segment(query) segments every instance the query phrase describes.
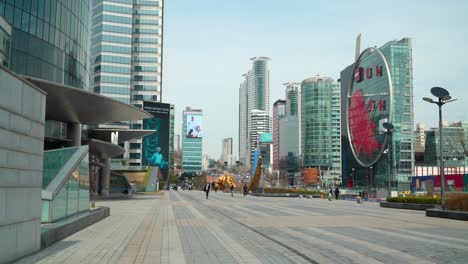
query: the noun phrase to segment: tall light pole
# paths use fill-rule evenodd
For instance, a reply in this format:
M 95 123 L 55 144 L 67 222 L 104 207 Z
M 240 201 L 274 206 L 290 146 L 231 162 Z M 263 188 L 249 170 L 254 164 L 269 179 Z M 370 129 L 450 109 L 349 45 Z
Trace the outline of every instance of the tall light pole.
M 354 189 L 356 184 L 355 179 L 355 168 L 352 168 L 352 172 L 353 184 L 353 189 Z
M 390 148 L 392 144 L 392 136 L 394 131 L 394 127 L 393 124 L 386 122 L 381 125 L 387 130 L 385 130 L 385 134 L 387 134 L 389 140 L 388 141 L 387 153 L 388 161 L 388 174 L 389 172 L 388 181 L 388 197 L 391 197 L 391 180 L 393 180 L 393 173 L 391 161 L 391 148 Z
M 443 88 L 439 87 L 432 87 L 431 90 L 432 95 L 438 98 L 438 101 L 434 101 L 433 99 L 426 97 L 423 98 L 424 101 L 438 105 L 439 109 L 439 161 L 440 165 L 441 185 L 441 204 L 442 210 L 445 210 L 445 179 L 444 166 L 443 157 L 442 124 L 442 106 L 447 103 L 457 100 L 458 99 L 452 99 L 448 91 Z

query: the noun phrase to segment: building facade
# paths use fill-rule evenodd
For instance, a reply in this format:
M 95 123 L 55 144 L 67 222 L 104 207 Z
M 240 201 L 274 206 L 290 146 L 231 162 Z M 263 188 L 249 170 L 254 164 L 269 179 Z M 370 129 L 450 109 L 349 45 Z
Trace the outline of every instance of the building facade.
M 263 133 L 270 133 L 271 123 L 271 119 L 267 111 L 259 110 L 255 109 L 251 111 L 250 117 L 249 138 L 250 150 L 249 161 L 251 165 L 253 162 L 255 149 L 259 149 L 260 135 Z
M 92 91 L 136 107 L 142 109 L 144 101 L 154 101 L 161 102 L 162 88 L 162 64 L 163 20 L 163 0 L 148 0 L 144 1 L 130 0 L 99 0 L 93 2 L 92 30 L 91 39 L 91 73 Z M 129 141 L 125 145 L 128 154 L 124 158 L 128 160 L 129 165 L 141 166 L 142 162 L 142 138 Z M 102 128 L 123 128 L 142 129 L 143 121 L 134 121 L 101 125 Z
M 286 114 L 289 116 L 300 116 L 301 104 L 301 83 L 285 83 L 286 99 Z
M 251 59 L 252 63 L 252 68 L 247 72 L 249 73 L 243 75 L 244 79 L 241 83 L 239 90 L 239 158 L 241 162 L 247 166 L 250 166 L 250 158 L 252 151 L 252 146 L 250 145 L 251 139 L 249 138 L 251 134 L 249 130 L 251 121 L 250 119 L 251 111 L 255 109 L 265 111 L 269 114 L 270 96 L 270 77 L 269 64 L 270 58 L 266 57 L 255 57 Z
M 468 166 L 468 121 L 462 121 L 442 127 L 443 139 L 444 143 L 442 148 L 444 164 L 445 167 L 463 167 Z M 424 165 L 440 166 L 440 140 L 439 142 L 440 131 L 438 127 L 425 132 L 426 141 L 425 142 Z
M 180 152 L 181 150 L 181 136 L 179 134 L 175 134 L 174 137 L 174 151 Z
M 188 107 L 183 111 L 182 124 L 182 169 L 184 173 L 201 173 L 202 169 L 202 139 L 203 125 L 202 121 L 203 117 L 203 111 L 199 109 L 192 109 Z
M 414 142 L 413 83 L 412 50 L 410 38 L 404 38 L 398 41 L 390 41 L 378 49 L 383 55 L 389 66 L 392 88 L 392 105 L 390 106 L 392 118 L 392 123 L 395 127 L 390 146 L 390 152 L 392 176 L 392 186 L 401 190 L 409 190 L 410 186 L 410 180 L 414 166 L 415 161 L 414 156 Z M 349 182 L 353 181 L 355 186 L 361 187 L 366 186 L 370 188 L 385 188 L 388 186 L 389 168 L 387 155 L 382 155 L 378 161 L 371 167 L 364 167 L 358 164 L 350 149 L 347 131 L 346 132 L 347 120 L 346 117 L 342 122 L 343 155 L 347 155 L 343 159 L 343 180 L 344 184 L 349 186 Z M 341 73 L 341 82 L 342 98 L 347 98 L 347 91 L 353 81 L 353 74 L 354 63 L 346 68 Z M 346 105 L 347 99 L 342 99 L 342 111 L 346 111 Z M 374 58 L 373 56 L 378 56 L 377 51 L 368 59 L 370 60 Z
M 286 114 L 286 101 L 284 100 L 277 100 L 273 105 L 273 128 L 272 132 L 273 134 L 273 159 L 272 161 L 273 171 L 276 171 L 277 174 L 279 169 L 280 149 L 280 119 L 284 117 Z
M 0 17 L 0 65 L 2 65 L 7 68 L 9 68 L 10 64 L 11 44 L 12 28 L 5 19 L 1 16 Z
M 424 152 L 425 146 L 425 124 L 423 123 L 418 123 L 416 126 L 416 130 L 414 133 L 414 146 L 415 152 Z
M 323 179 L 322 183 L 331 184 L 333 180 L 336 184 L 341 181 L 341 150 L 340 127 L 340 93 L 339 84 L 330 77 L 316 76 L 312 78 L 306 79 L 302 82 L 301 91 L 302 108 L 301 113 L 302 117 L 301 128 L 302 168 L 318 168 Z
M 65 1 L 53 0 L 44 2 L 15 0 L 2 0 L 0 6 L 0 13 L 13 28 L 13 39 L 11 49 L 11 70 L 19 74 L 87 90 L 89 86 L 89 77 L 88 73 L 89 65 L 89 38 L 90 0 L 74 1 Z
M 228 162 L 229 164 L 229 159 L 232 158 L 233 152 L 233 139 L 231 138 L 224 138 L 222 144 L 222 150 L 221 161 L 224 162 Z

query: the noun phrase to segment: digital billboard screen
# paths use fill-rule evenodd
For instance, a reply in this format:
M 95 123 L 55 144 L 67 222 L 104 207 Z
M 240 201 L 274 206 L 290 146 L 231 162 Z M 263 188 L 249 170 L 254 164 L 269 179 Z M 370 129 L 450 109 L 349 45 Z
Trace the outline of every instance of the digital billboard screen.
M 153 115 L 153 118 L 143 119 L 143 129 L 156 131 L 154 133 L 144 137 L 142 141 L 142 166 L 150 165 L 159 167 L 161 175 L 158 178 L 166 179 L 168 172 L 169 148 L 170 141 L 169 143 L 170 115 L 170 104 L 161 103 L 149 101 L 143 101 L 143 110 Z
M 187 128 L 187 132 L 186 137 L 189 138 L 202 138 L 202 116 L 200 115 L 189 115 L 191 114 L 187 115 L 187 124 L 186 122 Z

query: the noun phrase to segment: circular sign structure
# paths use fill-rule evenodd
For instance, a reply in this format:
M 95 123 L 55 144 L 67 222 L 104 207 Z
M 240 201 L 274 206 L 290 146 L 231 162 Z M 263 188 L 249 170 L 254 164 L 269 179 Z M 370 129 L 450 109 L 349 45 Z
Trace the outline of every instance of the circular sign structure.
M 386 130 L 382 124 L 392 122 L 392 85 L 389 65 L 382 52 L 376 48 L 368 48 L 361 53 L 355 64 L 353 71 L 353 75 L 348 87 L 347 96 L 347 127 L 348 137 L 352 152 L 357 161 L 361 166 L 370 167 L 378 161 L 382 154 L 386 146 L 388 140 Z

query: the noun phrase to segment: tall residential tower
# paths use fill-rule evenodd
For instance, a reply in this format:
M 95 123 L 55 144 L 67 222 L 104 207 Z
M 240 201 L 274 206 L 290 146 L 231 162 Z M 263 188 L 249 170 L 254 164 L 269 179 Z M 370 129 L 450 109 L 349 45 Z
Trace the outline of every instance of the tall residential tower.
M 254 147 L 250 144 L 251 140 L 250 135 L 251 120 L 250 118 L 252 110 L 266 111 L 266 115 L 270 116 L 269 108 L 270 102 L 270 91 L 269 68 L 268 63 L 271 59 L 267 57 L 255 57 L 251 59 L 252 61 L 252 69 L 248 71 L 248 73 L 243 75 L 244 79 L 240 85 L 239 94 L 239 158 L 241 162 L 247 166 L 250 166 L 250 157 Z M 271 121 L 269 130 L 264 132 L 271 132 Z

